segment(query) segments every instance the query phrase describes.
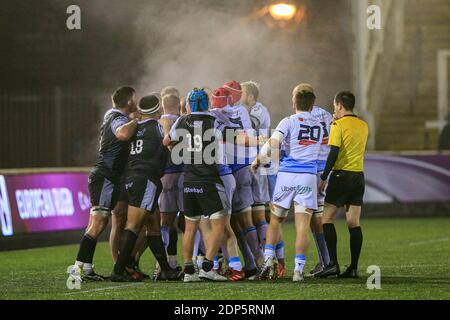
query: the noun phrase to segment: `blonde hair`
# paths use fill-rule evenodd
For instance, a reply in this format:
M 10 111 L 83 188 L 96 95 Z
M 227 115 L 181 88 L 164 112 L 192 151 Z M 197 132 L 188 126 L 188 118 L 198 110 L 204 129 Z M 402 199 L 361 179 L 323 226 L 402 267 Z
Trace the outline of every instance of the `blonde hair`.
M 180 96 L 179 90 L 176 87 L 172 86 L 167 86 L 162 89 L 160 94 L 162 98 L 163 97 L 166 95 L 174 95 L 179 98 Z
M 258 100 L 259 93 L 259 89 L 260 85 L 257 82 L 253 81 L 248 81 L 241 83 L 242 90 L 247 92 L 249 94 L 253 95 L 254 99 L 257 100 Z
M 167 94 L 162 97 L 162 105 L 166 114 L 176 114 L 180 113 L 180 101 L 179 97 L 173 94 Z

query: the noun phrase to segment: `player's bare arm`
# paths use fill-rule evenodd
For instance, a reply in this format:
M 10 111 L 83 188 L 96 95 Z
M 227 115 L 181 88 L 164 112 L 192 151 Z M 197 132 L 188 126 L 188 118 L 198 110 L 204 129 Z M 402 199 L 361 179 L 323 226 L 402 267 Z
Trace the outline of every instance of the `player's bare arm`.
M 134 119 L 116 129 L 115 134 L 117 138 L 118 139 L 122 141 L 128 141 L 135 133 L 137 128 L 138 120 Z

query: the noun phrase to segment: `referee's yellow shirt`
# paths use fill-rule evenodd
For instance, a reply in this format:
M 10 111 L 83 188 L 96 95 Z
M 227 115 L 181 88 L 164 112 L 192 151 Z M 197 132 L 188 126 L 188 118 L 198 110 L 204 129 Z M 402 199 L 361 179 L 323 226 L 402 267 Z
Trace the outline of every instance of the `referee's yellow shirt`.
M 329 139 L 328 145 L 340 147 L 338 156 L 333 169 L 336 170 L 343 170 L 357 172 L 362 172 L 364 169 L 364 156 L 368 135 L 368 125 L 362 120 L 355 115 L 347 115 L 331 123 Z

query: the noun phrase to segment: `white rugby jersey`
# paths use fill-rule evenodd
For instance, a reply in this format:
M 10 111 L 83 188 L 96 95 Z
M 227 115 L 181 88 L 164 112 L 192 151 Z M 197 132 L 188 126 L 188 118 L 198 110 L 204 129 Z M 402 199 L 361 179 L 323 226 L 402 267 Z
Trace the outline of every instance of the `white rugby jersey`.
M 243 131 L 249 135 L 253 136 L 254 132 L 249 114 L 246 108 L 239 104 L 234 106 L 229 106 L 219 109 L 213 109 L 213 113 L 220 119 L 227 118 L 230 128 Z M 237 146 L 233 143 L 227 142 L 226 145 L 227 160 L 233 172 L 251 164 L 257 154 L 256 148 L 249 148 L 241 146 Z
M 270 129 L 271 121 L 270 115 L 267 108 L 262 104 L 260 102 L 256 102 L 256 103 L 252 108 L 251 106 L 250 112 L 249 112 L 253 127 L 256 130 L 266 130 Z
M 313 106 L 312 113 L 315 118 L 321 123 L 323 130 L 323 136 L 320 148 L 318 159 L 318 171 L 321 172 L 325 169 L 326 162 L 330 149 L 330 145 L 329 147 L 328 142 L 330 127 L 332 120 L 332 116 L 329 112 L 322 108 L 317 106 Z
M 301 112 L 284 118 L 275 129 L 284 135 L 285 149 L 281 156 L 279 171 L 282 172 L 305 173 L 317 173 L 317 161 L 319 154 L 324 131 L 318 118 L 309 112 Z

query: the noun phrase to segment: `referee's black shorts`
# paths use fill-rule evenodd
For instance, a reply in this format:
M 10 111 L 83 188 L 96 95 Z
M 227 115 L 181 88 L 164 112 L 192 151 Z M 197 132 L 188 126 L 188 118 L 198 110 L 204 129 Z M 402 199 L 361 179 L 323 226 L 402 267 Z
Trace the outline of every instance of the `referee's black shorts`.
M 334 170 L 331 174 L 326 191 L 325 202 L 336 206 L 337 207 L 350 206 L 348 205 L 362 206 L 365 187 L 364 172 L 356 172 L 340 170 Z

